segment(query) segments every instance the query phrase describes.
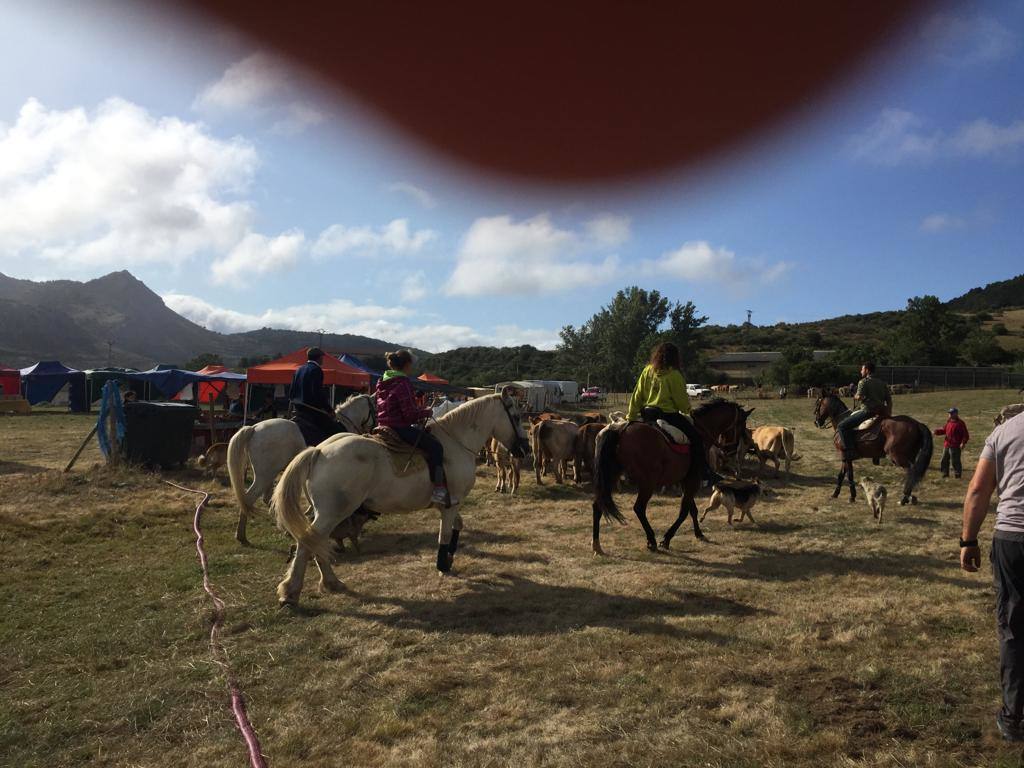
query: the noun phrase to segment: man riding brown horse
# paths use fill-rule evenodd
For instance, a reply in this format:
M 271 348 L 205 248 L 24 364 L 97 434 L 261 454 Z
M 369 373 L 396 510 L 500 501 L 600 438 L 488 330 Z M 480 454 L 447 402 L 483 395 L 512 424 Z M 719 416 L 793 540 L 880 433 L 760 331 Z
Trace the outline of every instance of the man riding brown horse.
M 858 458 L 870 458 L 876 461 L 884 456 L 906 471 L 903 496 L 899 504 L 916 503 L 917 499 L 912 492 L 929 466 L 933 451 L 932 431 L 925 425 L 907 416 L 890 417 L 891 397 L 883 382 L 866 375 L 858 387 L 858 398 L 867 407 L 851 412 L 835 394 L 828 394 L 818 399 L 815 405 L 814 418 L 816 426 L 823 429 L 830 421 L 835 431 L 835 447 L 841 456 L 842 464 L 833 494 L 833 499 L 839 496 L 844 478 L 848 478 L 851 502 L 856 500 L 856 489 L 853 471 L 853 461 Z M 873 416 L 878 419 L 866 429 L 856 428 Z M 867 374 L 873 371 L 873 365 L 865 364 L 862 370 Z M 879 388 L 873 384 L 865 385 L 869 380 L 883 385 Z

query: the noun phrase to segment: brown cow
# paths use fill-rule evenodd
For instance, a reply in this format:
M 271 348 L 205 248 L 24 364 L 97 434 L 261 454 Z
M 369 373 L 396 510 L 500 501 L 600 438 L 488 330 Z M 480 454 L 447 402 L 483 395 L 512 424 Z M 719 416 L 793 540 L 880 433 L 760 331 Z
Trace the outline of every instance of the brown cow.
M 574 423 L 567 421 L 546 420 L 533 425 L 532 436 L 535 472 L 538 485 L 542 485 L 541 474 L 545 460 L 551 460 L 556 483 L 562 483 L 569 459 L 574 461 L 574 480 L 579 483 L 579 467 L 575 460 L 575 447 L 578 428 Z
M 492 438 L 489 447 L 489 452 L 493 455 L 498 481 L 494 491 L 504 493 L 515 494 L 519 488 L 520 482 L 521 459 L 512 456 L 508 450 L 499 442 Z
M 791 474 L 791 461 L 797 461 L 800 457 L 794 454 L 794 435 L 792 430 L 779 426 L 762 426 L 749 431 L 749 441 L 753 449 L 759 458 L 758 477 L 762 475 L 768 459 L 774 462 L 774 476 L 779 477 L 780 457 L 784 458 L 786 475 Z
M 577 469 L 577 477 L 583 469 L 593 478 L 597 435 L 607 426 L 599 423 L 589 423 L 580 427 L 577 434 L 575 449 L 575 461 Z

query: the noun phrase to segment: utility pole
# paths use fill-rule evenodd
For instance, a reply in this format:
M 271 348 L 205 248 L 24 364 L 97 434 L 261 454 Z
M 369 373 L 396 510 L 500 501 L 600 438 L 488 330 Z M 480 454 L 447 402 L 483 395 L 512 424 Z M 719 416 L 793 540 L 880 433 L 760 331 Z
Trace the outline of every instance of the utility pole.
M 318 342 L 318 346 L 322 351 L 323 347 L 323 336 L 326 330 L 322 328 L 318 328 L 316 332 L 319 334 Z
M 112 366 L 112 346 L 114 342 L 111 340 L 107 340 L 108 350 L 108 355 L 107 366 L 108 368 Z
M 746 310 L 747 318 L 746 323 L 747 325 L 751 325 L 752 310 L 748 309 Z

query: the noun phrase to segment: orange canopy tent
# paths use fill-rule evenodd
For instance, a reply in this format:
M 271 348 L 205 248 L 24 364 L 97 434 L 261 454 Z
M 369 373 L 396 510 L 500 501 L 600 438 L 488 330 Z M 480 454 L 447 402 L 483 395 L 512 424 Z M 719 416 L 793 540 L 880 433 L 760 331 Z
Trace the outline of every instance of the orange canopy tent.
M 430 383 L 435 384 L 449 384 L 449 382 L 444 379 L 429 373 L 425 372 L 418 377 L 419 380 Z
M 201 382 L 196 385 L 198 390 L 196 399 L 198 403 L 204 404 L 219 397 L 224 390 L 227 382 Z M 228 367 L 221 365 L 208 365 L 196 372 L 206 375 L 212 375 L 228 371 Z
M 307 347 L 265 364 L 247 368 L 247 384 L 290 384 L 296 370 L 307 361 Z M 334 385 L 358 389 L 368 389 L 370 385 L 370 377 L 367 373 L 342 362 L 335 356 L 325 353 L 321 363 L 324 374 L 324 386 Z

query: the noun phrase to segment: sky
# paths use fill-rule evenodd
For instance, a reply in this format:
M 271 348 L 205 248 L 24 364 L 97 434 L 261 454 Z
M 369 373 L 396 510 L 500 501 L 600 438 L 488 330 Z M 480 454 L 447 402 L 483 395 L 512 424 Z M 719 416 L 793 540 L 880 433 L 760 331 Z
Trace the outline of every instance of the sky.
M 657 289 L 676 301 L 692 300 L 713 323 L 743 323 L 748 308 L 759 325 L 902 307 L 908 297 L 929 293 L 948 300 L 972 287 L 1024 273 L 1024 1 L 936 6 L 869 70 L 763 141 L 699 173 L 593 188 L 544 187 L 473 175 L 405 139 L 357 104 L 326 96 L 307 76 L 228 29 L 182 25 L 124 2 L 0 2 L 0 272 L 17 278 L 85 280 L 126 268 L 164 298 L 170 308 L 211 329 L 230 333 L 264 326 L 361 334 L 435 351 L 477 344 L 554 346 L 563 325 L 579 325 L 628 284 Z

